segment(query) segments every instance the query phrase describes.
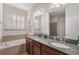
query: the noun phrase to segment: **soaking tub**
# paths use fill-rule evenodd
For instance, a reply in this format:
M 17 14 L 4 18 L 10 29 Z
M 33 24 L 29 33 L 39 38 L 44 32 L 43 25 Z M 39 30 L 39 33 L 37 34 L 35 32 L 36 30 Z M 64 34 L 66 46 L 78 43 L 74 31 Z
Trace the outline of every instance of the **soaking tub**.
M 25 52 L 25 39 L 19 39 L 17 40 L 8 41 L 4 42 L 0 42 L 0 55 L 15 55 L 20 54 Z

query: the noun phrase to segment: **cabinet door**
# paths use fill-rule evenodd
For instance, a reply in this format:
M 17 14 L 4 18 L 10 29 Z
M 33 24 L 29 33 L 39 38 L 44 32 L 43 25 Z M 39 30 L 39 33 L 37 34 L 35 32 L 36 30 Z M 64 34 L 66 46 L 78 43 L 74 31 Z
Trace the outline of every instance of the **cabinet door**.
M 30 54 L 33 55 L 33 42 L 34 41 L 30 40 Z
M 34 55 L 41 55 L 41 51 L 40 47 L 36 46 L 35 44 L 34 47 Z
M 55 49 L 49 47 L 45 45 L 42 45 L 42 48 L 43 54 L 49 53 L 47 54 L 52 55 L 64 55 L 66 53 L 63 53 Z M 45 50 L 46 52 L 47 53 L 44 52 Z
M 29 54 L 33 54 L 33 40 L 26 38 L 26 52 Z
M 28 39 L 26 39 L 26 51 L 29 55 L 30 53 L 30 44 Z
M 50 54 L 43 50 L 42 51 L 42 55 L 50 55 Z

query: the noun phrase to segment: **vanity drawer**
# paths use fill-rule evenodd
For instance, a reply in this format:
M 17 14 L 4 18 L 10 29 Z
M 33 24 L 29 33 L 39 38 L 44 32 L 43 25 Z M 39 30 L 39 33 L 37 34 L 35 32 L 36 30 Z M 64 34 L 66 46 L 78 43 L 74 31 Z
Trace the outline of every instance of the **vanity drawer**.
M 34 45 L 39 46 L 37 47 L 41 47 L 41 44 L 38 42 L 34 41 Z
M 62 55 L 65 54 L 57 50 L 44 45 L 42 45 L 42 50 L 45 51 L 51 55 Z

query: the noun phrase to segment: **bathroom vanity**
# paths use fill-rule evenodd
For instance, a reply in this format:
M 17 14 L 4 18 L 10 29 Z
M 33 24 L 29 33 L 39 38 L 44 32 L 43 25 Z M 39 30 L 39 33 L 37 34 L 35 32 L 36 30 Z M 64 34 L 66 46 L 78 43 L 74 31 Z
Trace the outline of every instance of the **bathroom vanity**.
M 67 53 L 64 53 L 55 49 L 48 46 L 42 43 L 40 43 L 30 38 L 26 37 L 26 51 L 28 54 L 35 55 L 63 55 Z
M 79 53 L 79 47 L 73 44 L 65 43 L 62 45 L 61 43 L 55 40 L 51 39 L 40 38 L 35 36 L 26 36 L 26 52 L 30 55 L 78 55 Z M 51 43 L 60 43 L 59 45 L 60 47 L 55 46 Z M 66 46 L 63 46 L 64 45 Z

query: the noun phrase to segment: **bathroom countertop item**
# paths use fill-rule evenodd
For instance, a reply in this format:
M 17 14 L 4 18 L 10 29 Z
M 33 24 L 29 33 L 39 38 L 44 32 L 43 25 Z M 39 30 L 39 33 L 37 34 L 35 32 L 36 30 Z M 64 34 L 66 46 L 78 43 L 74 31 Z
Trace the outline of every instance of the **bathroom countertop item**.
M 50 47 L 60 51 L 67 54 L 72 55 L 79 55 L 79 47 L 73 44 L 65 43 L 63 43 L 71 48 L 65 49 L 67 48 L 60 48 L 53 45 L 50 43 L 62 43 L 56 40 L 50 39 L 40 38 L 32 35 L 28 35 L 25 37 L 31 38 L 31 39 L 43 44 L 44 44 Z

